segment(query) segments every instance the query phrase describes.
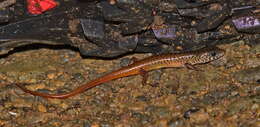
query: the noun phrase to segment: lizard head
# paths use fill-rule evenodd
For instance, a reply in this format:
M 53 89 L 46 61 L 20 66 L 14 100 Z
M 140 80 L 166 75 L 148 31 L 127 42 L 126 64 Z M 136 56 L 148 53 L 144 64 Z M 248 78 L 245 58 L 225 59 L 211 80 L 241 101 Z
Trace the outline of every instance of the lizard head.
M 206 48 L 199 51 L 197 56 L 198 56 L 196 60 L 198 64 L 199 63 L 207 63 L 218 59 L 224 56 L 225 52 L 224 50 L 216 47 L 212 48 Z

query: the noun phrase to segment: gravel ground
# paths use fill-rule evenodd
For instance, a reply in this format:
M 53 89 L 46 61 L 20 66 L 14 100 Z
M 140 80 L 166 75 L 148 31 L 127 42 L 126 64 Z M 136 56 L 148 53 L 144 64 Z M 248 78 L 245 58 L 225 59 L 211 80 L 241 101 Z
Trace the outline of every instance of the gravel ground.
M 0 72 L 1 83 L 0 90 L 0 126 L 11 127 L 35 126 L 48 127 L 115 127 L 193 127 L 197 126 L 202 127 L 260 127 L 260 99 L 260 73 L 260 45 L 253 47 L 247 46 L 242 42 L 238 42 L 231 45 L 223 45 L 219 47 L 227 50 L 225 57 L 210 64 L 202 65 L 196 66 L 205 71 L 195 71 L 184 68 L 174 69 L 175 68 L 156 70 L 149 73 L 148 85 L 142 85 L 140 76 L 127 77 L 108 82 L 87 91 L 81 94 L 64 100 L 52 99 L 45 99 L 40 97 L 36 97 L 25 93 L 15 86 L 9 84 L 13 82 L 26 82 L 32 84 L 25 86 L 32 90 L 36 90 L 41 92 L 56 93 L 69 91 L 89 81 L 118 68 L 127 65 L 132 57 L 143 58 L 150 54 L 145 54 L 131 55 L 112 60 L 100 60 L 84 58 L 77 52 L 69 49 L 36 48 L 36 49 L 13 53 L 1 57 L 0 62 L 1 67 Z

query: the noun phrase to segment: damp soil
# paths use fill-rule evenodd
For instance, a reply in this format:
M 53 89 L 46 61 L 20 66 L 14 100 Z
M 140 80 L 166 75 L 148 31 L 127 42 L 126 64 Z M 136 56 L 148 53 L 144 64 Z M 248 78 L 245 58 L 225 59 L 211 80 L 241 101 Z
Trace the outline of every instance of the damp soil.
M 131 58 L 134 57 L 141 59 L 152 54 L 134 54 L 114 59 L 106 60 L 83 57 L 76 51 L 68 49 L 58 49 L 40 48 L 36 50 L 29 50 L 10 54 L 0 59 L 0 77 L 1 81 L 0 90 L 0 126 L 11 127 L 35 126 L 48 127 L 125 127 L 192 127 L 197 126 L 206 127 L 210 126 L 219 127 L 229 126 L 260 127 L 260 99 L 260 80 L 259 76 L 260 70 L 260 45 L 251 47 L 241 42 L 237 42 L 232 44 L 218 46 L 226 51 L 226 55 L 222 58 L 211 63 L 196 66 L 204 71 L 196 71 L 183 68 L 174 68 L 162 69 L 149 72 L 148 84 L 143 85 L 141 76 L 135 76 L 127 77 L 107 82 L 73 97 L 61 100 L 57 99 L 46 99 L 25 93 L 22 90 L 11 84 L 15 82 L 23 82 L 30 83 L 26 88 L 36 91 L 50 93 L 57 93 L 68 92 L 81 85 L 121 67 L 126 66 L 131 62 Z

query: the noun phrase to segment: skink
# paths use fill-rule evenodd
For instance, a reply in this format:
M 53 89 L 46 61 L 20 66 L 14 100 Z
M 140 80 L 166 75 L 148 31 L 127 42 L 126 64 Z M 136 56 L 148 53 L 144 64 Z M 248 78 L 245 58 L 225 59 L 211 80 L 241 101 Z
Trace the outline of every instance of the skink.
M 89 89 L 98 85 L 109 81 L 112 80 L 124 77 L 129 76 L 140 74 L 144 76 L 144 80 L 142 81 L 146 81 L 146 72 L 153 70 L 162 68 L 179 67 L 186 67 L 190 69 L 193 69 L 198 70 L 194 65 L 198 64 L 202 64 L 210 62 L 220 58 L 225 54 L 224 50 L 223 50 L 216 47 L 212 48 L 205 48 L 195 51 L 188 52 L 175 54 L 167 54 L 152 56 L 139 61 L 137 61 L 125 67 L 123 67 L 117 70 L 107 74 L 101 77 L 91 81 L 77 88 L 70 92 L 61 94 L 49 94 L 32 91 L 26 88 L 25 88 L 24 84 L 18 84 L 20 83 L 14 84 L 21 88 L 24 92 L 29 93 L 36 96 L 40 96 L 46 98 L 53 98 L 62 99 L 70 97 L 78 94 L 83 92 L 88 89 Z

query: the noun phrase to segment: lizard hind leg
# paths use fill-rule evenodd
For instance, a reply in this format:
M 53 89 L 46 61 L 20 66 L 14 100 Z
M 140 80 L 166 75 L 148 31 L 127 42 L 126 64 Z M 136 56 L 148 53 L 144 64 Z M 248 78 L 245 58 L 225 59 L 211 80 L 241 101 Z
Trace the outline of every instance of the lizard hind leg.
M 142 85 L 149 85 L 153 87 L 156 87 L 160 84 L 158 82 L 150 84 L 151 83 L 147 83 L 148 77 L 148 72 L 146 70 L 142 69 L 140 69 L 140 72 L 139 70 L 141 77 L 142 75 Z
M 132 64 L 138 61 L 138 58 L 134 57 L 132 57 L 131 59 L 130 57 L 131 63 L 129 64 Z
M 142 84 L 145 85 L 147 84 L 148 75 L 147 71 L 141 68 L 140 70 L 140 74 L 142 77 Z

